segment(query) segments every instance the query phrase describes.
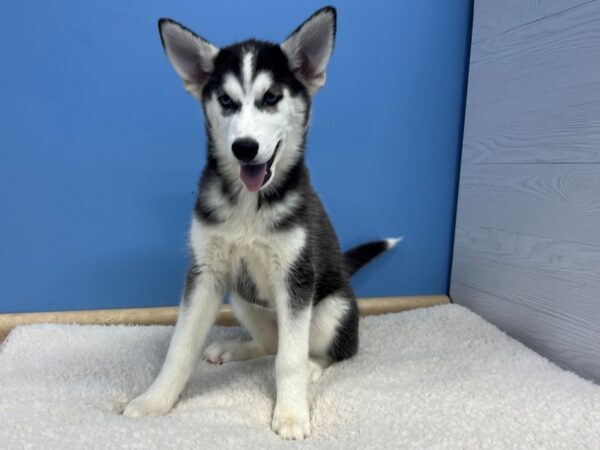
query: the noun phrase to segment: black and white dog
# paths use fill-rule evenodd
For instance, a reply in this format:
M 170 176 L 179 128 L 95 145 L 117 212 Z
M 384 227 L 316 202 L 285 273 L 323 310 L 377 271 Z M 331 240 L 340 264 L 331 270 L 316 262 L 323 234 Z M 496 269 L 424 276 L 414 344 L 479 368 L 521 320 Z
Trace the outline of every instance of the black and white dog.
M 307 388 L 308 380 L 316 380 L 327 365 L 354 356 L 358 345 L 358 317 L 357 304 L 348 280 L 350 275 L 371 259 L 394 245 L 399 240 L 390 239 L 364 244 L 342 254 L 334 231 L 320 200 L 311 186 L 304 158 L 305 142 L 310 116 L 312 95 L 325 83 L 325 69 L 333 49 L 336 26 L 335 8 L 325 7 L 310 17 L 281 44 L 250 40 L 219 49 L 180 24 L 169 19 L 159 20 L 160 34 L 166 54 L 190 94 L 202 102 L 208 139 L 207 161 L 201 179 L 190 232 L 191 263 L 187 275 L 178 319 L 164 364 L 157 378 L 147 391 L 126 405 L 124 414 L 131 417 L 167 413 L 177 400 L 193 369 L 208 332 L 228 291 L 232 290 L 232 306 L 236 316 L 253 338 L 248 342 L 215 342 L 205 350 L 205 358 L 212 363 L 245 360 L 275 353 L 277 399 L 271 425 L 273 430 L 286 439 L 302 439 L 311 433 Z

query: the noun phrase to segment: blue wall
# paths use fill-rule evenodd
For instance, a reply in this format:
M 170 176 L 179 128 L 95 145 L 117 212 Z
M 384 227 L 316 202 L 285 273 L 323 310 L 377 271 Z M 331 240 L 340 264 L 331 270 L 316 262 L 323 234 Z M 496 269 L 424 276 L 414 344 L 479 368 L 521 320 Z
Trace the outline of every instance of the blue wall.
M 14 1 L 0 3 L 0 252 L 0 312 L 7 312 L 171 305 L 178 302 L 186 264 L 186 236 L 199 172 L 204 161 L 203 120 L 199 106 L 186 93 L 162 52 L 155 19 L 172 16 L 221 46 L 251 36 L 280 41 L 324 2 L 246 1 L 199 2 L 190 0 L 172 2 L 70 1 L 66 2 Z M 373 238 L 404 235 L 406 240 L 393 253 L 376 261 L 355 278 L 354 285 L 359 296 L 401 295 L 446 293 L 448 282 L 457 162 L 460 145 L 470 1 L 435 0 L 389 1 L 338 3 L 338 36 L 325 88 L 316 95 L 308 152 L 313 181 L 324 201 L 345 247 Z

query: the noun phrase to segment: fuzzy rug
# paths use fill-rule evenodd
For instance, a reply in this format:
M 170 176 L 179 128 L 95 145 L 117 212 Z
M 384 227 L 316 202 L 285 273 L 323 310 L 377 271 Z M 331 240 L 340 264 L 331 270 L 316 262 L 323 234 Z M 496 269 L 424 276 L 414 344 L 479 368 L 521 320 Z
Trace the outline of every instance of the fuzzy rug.
M 201 360 L 175 408 L 165 417 L 127 418 L 119 414 L 127 401 L 143 391 L 153 380 L 165 355 L 172 327 L 37 325 L 18 327 L 8 336 L 0 352 L 0 447 L 4 449 L 30 448 L 51 449 L 132 448 L 147 449 L 284 448 L 371 449 L 394 448 L 567 448 L 571 449 L 600 448 L 600 387 L 561 369 L 509 337 L 473 313 L 458 305 L 446 305 L 362 319 L 360 353 L 354 359 L 332 366 L 310 387 L 312 435 L 303 442 L 283 442 L 269 427 L 274 401 L 273 357 L 215 366 Z M 239 329 L 215 328 L 209 338 L 240 337 Z

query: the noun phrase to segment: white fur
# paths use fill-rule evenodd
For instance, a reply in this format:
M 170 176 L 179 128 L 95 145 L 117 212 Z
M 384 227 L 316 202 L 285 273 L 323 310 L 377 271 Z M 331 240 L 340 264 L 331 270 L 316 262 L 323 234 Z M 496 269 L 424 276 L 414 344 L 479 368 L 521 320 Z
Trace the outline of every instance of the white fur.
M 273 83 L 271 75 L 266 72 L 262 71 L 257 74 L 251 85 L 249 80 L 248 83 L 248 90 L 252 90 L 254 97 L 258 99 L 263 97 Z
M 243 87 L 239 82 L 237 78 L 232 74 L 226 74 L 224 79 L 223 88 L 226 93 L 234 100 L 239 103 L 243 103 L 245 99 L 245 91 Z M 218 111 L 220 112 L 220 108 Z
M 401 237 L 385 239 L 388 250 L 393 248 L 405 238 L 402 235 Z
M 278 349 L 276 359 L 276 380 L 277 398 L 271 426 L 274 431 L 286 439 L 303 439 L 311 433 L 307 391 L 310 318 L 310 307 L 299 312 L 290 311 L 290 300 L 285 293 L 278 297 L 277 306 L 278 328 Z
M 245 92 L 250 92 L 252 81 L 253 64 L 254 56 L 252 53 L 246 53 L 242 60 L 242 68 L 244 88 Z

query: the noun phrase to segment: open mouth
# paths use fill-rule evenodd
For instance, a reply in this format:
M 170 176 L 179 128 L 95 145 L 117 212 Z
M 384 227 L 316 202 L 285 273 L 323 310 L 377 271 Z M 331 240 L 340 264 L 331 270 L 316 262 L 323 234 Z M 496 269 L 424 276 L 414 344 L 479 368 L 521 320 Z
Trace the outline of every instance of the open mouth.
M 268 182 L 272 175 L 271 168 L 278 152 L 281 140 L 277 144 L 272 156 L 266 163 L 254 165 L 241 165 L 240 178 L 250 192 L 256 192 L 259 190 Z

